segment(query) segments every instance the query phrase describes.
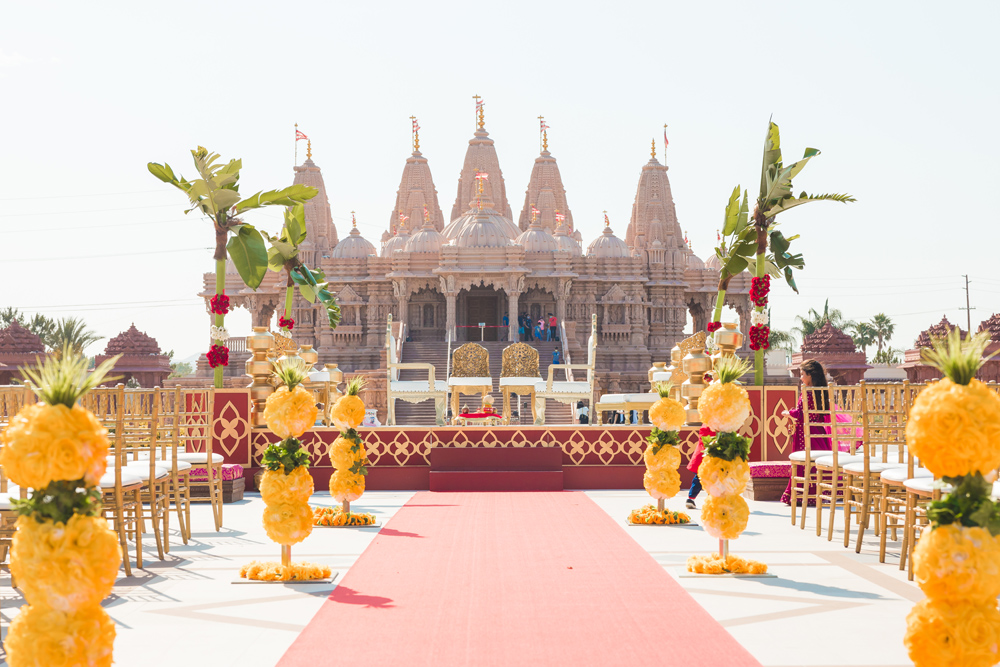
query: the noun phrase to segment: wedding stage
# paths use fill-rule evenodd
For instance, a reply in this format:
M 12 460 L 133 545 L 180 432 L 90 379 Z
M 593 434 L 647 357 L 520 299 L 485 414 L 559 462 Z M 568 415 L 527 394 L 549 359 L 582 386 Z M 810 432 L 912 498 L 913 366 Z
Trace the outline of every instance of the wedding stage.
M 561 449 L 561 463 L 553 468 L 550 461 L 539 468 L 524 469 L 517 453 L 492 457 L 489 469 L 475 468 L 477 472 L 505 473 L 518 472 L 554 472 L 561 467 L 562 489 L 641 489 L 644 470 L 643 447 L 652 427 L 647 424 L 629 425 L 586 425 L 516 426 L 405 426 L 362 428 L 358 431 L 365 444 L 368 461 L 367 490 L 430 490 L 432 474 L 438 471 L 430 451 L 440 448 L 481 448 L 503 450 L 544 447 Z M 246 389 L 215 389 L 211 430 L 213 451 L 224 456 L 225 462 L 244 466 L 249 486 L 268 445 L 279 440 L 269 430 L 252 428 L 250 392 Z M 794 423 L 781 412 L 796 407 L 797 389 L 789 386 L 747 387 L 752 407 L 751 415 L 739 433 L 752 440 L 750 461 L 785 461 L 791 449 Z M 336 428 L 317 427 L 302 436 L 303 447 L 310 456 L 310 471 L 319 489 L 325 488 L 333 471 L 326 452 L 340 433 Z M 697 428 L 689 427 L 680 431 L 682 460 L 680 471 L 685 486 L 693 476 L 686 468 L 697 442 Z M 497 490 L 553 490 L 551 479 L 542 486 L 525 485 L 525 475 L 507 475 L 515 486 L 485 486 Z

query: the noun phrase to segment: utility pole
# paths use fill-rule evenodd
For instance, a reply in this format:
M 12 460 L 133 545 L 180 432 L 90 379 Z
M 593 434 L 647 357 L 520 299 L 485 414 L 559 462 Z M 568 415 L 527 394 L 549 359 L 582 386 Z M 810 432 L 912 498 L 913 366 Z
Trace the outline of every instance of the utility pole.
M 966 300 L 967 304 L 965 308 L 960 308 L 960 310 L 967 310 L 967 330 L 969 335 L 973 334 L 971 326 L 971 310 L 976 309 L 971 307 L 970 306 L 969 286 L 970 282 L 967 274 L 962 276 L 965 278 L 965 284 Z

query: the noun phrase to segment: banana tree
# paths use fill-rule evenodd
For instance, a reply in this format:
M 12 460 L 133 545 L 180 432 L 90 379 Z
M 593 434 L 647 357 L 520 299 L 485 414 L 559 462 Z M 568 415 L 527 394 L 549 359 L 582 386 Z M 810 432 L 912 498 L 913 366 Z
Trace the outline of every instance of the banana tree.
M 789 253 L 790 245 L 799 235 L 786 238 L 778 229 L 777 214 L 813 201 L 855 202 L 854 198 L 847 194 L 793 195 L 792 180 L 820 150 L 807 147 L 802 159 L 785 167 L 782 162 L 778 124 L 769 122 L 764 149 L 760 188 L 752 216 L 749 212 L 748 193 L 745 189 L 740 202 L 741 186 L 736 186 L 726 207 L 723 242 L 716 251 L 722 265 L 712 328 L 719 320 L 726 290 L 732 278 L 747 269 L 754 275 L 750 296 L 755 306 L 749 336 L 755 355 L 755 385 L 763 385 L 763 355 L 768 346 L 768 317 L 766 313 L 771 276 L 783 276 L 790 287 L 798 293 L 793 270 L 805 268 L 802 255 Z
M 215 232 L 216 293 L 210 304 L 214 317 L 211 331 L 214 343 L 209 353 L 209 363 L 214 369 L 214 386 L 221 389 L 223 380 L 223 367 L 228 365 L 228 349 L 224 343 L 227 337 L 224 327 L 224 318 L 229 309 L 229 300 L 224 293 L 227 256 L 231 258 L 244 283 L 256 291 L 268 269 L 268 255 L 262 235 L 255 227 L 242 221 L 239 216 L 246 211 L 267 206 L 291 206 L 302 203 L 316 195 L 318 191 L 314 188 L 298 184 L 279 190 L 260 192 L 246 198 L 241 198 L 238 185 L 242 163 L 238 158 L 224 164 L 220 162 L 220 156 L 201 147 L 191 151 L 199 178 L 191 181 L 176 175 L 168 164 L 148 163 L 147 168 L 157 178 L 180 189 L 188 196 L 191 206 L 185 213 L 197 210 L 212 220 Z
M 265 235 L 271 246 L 267 251 L 268 268 L 276 272 L 286 271 L 287 279 L 283 315 L 279 319 L 279 328 L 290 333 L 294 324 L 291 315 L 294 287 L 298 285 L 299 292 L 310 304 L 318 301 L 326 307 L 329 324 L 334 330 L 340 322 L 340 309 L 333 295 L 328 291 L 324 273 L 319 270 L 309 269 L 298 257 L 300 244 L 306 239 L 307 232 L 303 204 L 296 204 L 284 210 L 284 225 L 279 235 L 275 236 Z

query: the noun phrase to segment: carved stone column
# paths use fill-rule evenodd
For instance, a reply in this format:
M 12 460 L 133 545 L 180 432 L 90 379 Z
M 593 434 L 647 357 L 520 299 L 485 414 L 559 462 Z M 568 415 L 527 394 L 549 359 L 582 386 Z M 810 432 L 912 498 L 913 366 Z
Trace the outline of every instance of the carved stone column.
M 408 309 L 409 301 L 409 291 L 405 279 L 398 279 L 392 281 L 393 289 L 393 295 L 396 300 L 398 305 L 399 321 L 404 323 L 408 326 L 412 326 L 413 323 L 409 322 L 409 313 Z
M 556 316 L 559 324 L 565 325 L 567 310 L 567 299 L 569 295 L 572 283 L 572 280 L 560 280 L 556 292 Z
M 446 300 L 446 337 L 453 341 L 456 341 L 456 308 L 458 291 L 455 286 L 455 279 L 453 275 L 447 276 L 440 276 L 441 291 L 444 295 Z

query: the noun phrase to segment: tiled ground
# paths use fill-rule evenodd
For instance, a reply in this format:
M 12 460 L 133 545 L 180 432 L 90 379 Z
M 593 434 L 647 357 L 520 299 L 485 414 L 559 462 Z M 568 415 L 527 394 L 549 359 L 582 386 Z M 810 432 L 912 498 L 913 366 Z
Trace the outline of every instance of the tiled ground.
M 791 527 L 785 506 L 775 503 L 753 503 L 749 530 L 732 547 L 733 552 L 767 562 L 777 578 L 755 579 L 684 577 L 687 555 L 713 551 L 718 543 L 697 527 L 628 527 L 623 523 L 628 511 L 650 501 L 643 491 L 594 491 L 587 494 L 606 511 L 742 643 L 767 667 L 898 666 L 909 665 L 902 642 L 906 613 L 923 594 L 898 569 L 897 544 L 887 565 L 878 564 L 876 539 L 859 555 L 841 547 L 843 534 L 836 534 L 833 542 L 816 537 L 811 515 L 806 532 Z M 195 505 L 195 536 L 187 547 L 175 539 L 166 562 L 156 560 L 153 540 L 146 540 L 146 568 L 120 580 L 105 606 L 118 625 L 115 653 L 117 665 L 206 665 L 252 667 L 273 666 L 335 585 L 233 584 L 241 564 L 254 559 L 279 559 L 278 547 L 266 539 L 260 524 L 262 504 L 258 496 L 249 493 L 245 501 L 225 506 L 225 530 L 215 533 L 207 505 Z M 318 529 L 302 544 L 293 549 L 294 559 L 328 563 L 341 578 L 374 537 L 378 528 Z M 377 513 L 383 525 L 412 494 L 405 492 L 368 492 L 357 508 Z M 22 601 L 5 570 L 0 577 L 0 602 L 4 636 L 11 618 Z M 317 494 L 316 504 L 331 504 L 330 496 Z M 668 504 L 680 509 L 682 498 Z

